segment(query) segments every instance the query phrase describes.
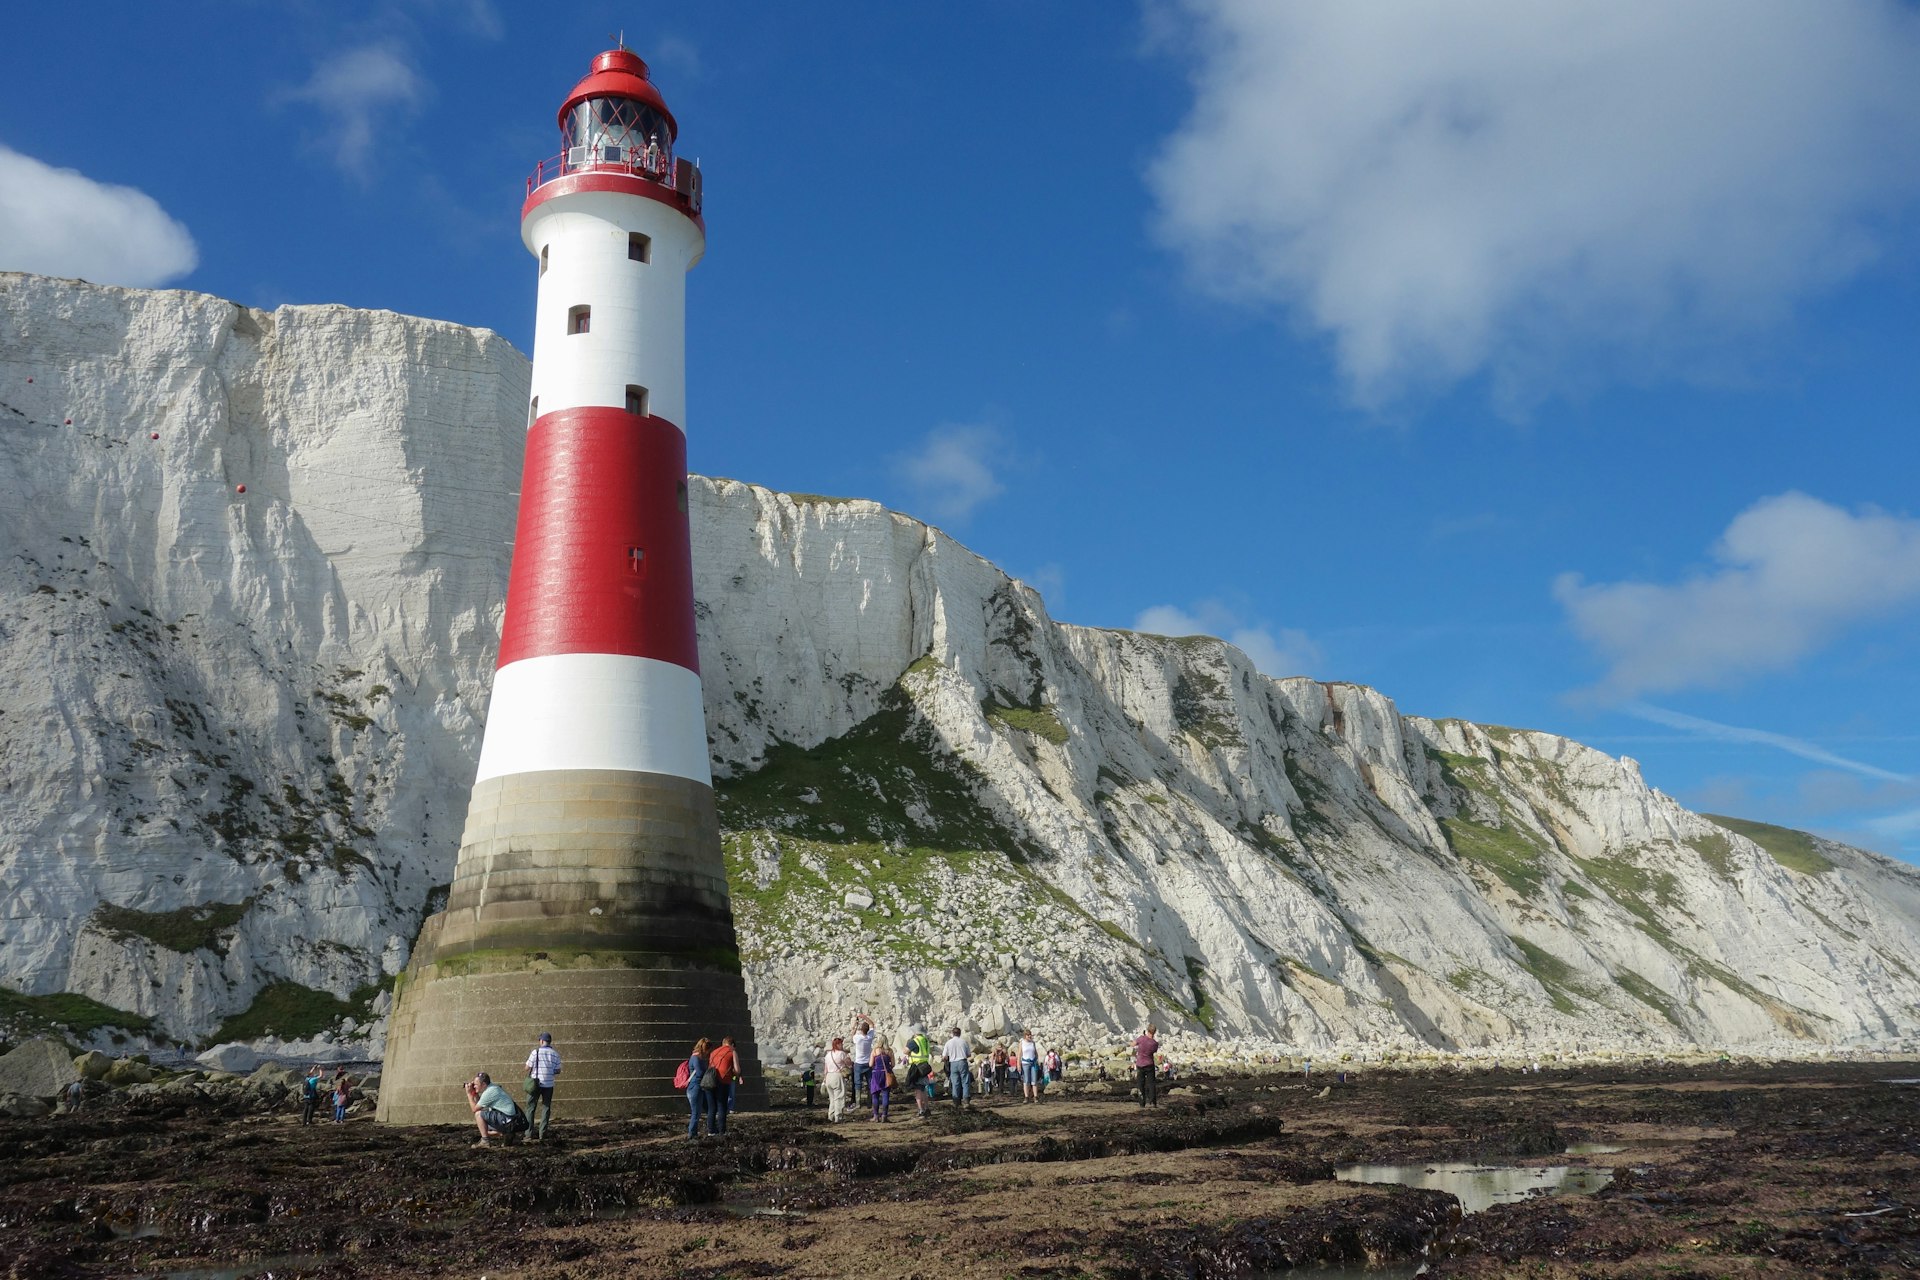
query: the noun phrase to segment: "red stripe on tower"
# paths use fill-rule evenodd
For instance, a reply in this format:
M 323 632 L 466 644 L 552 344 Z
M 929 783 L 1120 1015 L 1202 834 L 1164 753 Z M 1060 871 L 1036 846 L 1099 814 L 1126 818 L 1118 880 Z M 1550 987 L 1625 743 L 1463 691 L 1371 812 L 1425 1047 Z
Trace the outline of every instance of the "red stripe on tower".
M 582 652 L 653 658 L 698 672 L 686 490 L 685 438 L 674 424 L 613 409 L 590 407 L 562 410 L 539 417 L 529 434 L 499 666 L 532 657 Z

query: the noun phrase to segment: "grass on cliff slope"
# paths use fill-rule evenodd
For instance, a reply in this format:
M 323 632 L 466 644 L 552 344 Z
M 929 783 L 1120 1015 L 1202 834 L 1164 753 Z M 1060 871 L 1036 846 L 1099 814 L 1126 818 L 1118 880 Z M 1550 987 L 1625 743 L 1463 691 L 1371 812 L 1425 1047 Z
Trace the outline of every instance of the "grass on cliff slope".
M 1579 1007 L 1572 996 L 1589 994 L 1575 982 L 1576 971 L 1564 961 L 1525 939 L 1514 935 L 1508 935 L 1522 955 L 1523 967 L 1539 981 L 1556 1011 L 1568 1014 L 1579 1013 Z
M 221 940 L 219 935 L 239 922 L 253 903 L 250 899 L 238 903 L 213 902 L 159 913 L 141 911 L 104 902 L 92 914 L 93 923 L 111 936 L 142 938 L 166 949 L 185 954 L 204 949 L 217 949 Z
M 861 884 L 876 894 L 875 908 L 931 900 L 930 882 L 944 871 L 964 872 L 984 862 L 990 870 L 1015 870 L 1044 853 L 1002 825 L 979 799 L 982 783 L 974 767 L 950 754 L 897 686 L 885 694 L 876 713 L 843 735 L 808 749 L 782 743 L 770 749 L 764 767 L 746 776 L 715 781 L 715 793 L 736 910 L 783 935 L 806 922 L 785 920 L 789 897 L 803 888 L 830 893 L 836 906 L 843 893 Z M 754 848 L 769 849 L 779 860 L 778 872 L 766 889 L 756 888 Z
M 1811 836 L 1804 832 L 1764 823 L 1713 814 L 1702 814 L 1710 821 L 1750 840 L 1768 853 L 1781 866 L 1801 874 L 1818 875 L 1834 870 L 1834 864 L 1818 851 Z
M 248 1008 L 226 1019 L 211 1039 L 212 1043 L 252 1039 L 271 1034 L 287 1039 L 305 1038 L 326 1030 L 342 1019 L 357 1012 L 355 1005 L 324 992 L 282 980 L 271 984 L 259 993 Z
M 76 993 L 56 993 L 34 997 L 0 986 L 0 1020 L 22 1023 L 33 1029 L 47 1029 L 63 1026 L 77 1035 L 84 1035 L 102 1028 L 111 1028 L 134 1032 L 144 1032 L 153 1028 L 150 1017 L 115 1008 Z
M 985 716 L 990 720 L 1041 738 L 1054 745 L 1063 745 L 1068 741 L 1069 732 L 1053 711 L 1045 707 L 1035 708 L 989 704 L 984 705 Z
M 1521 897 L 1537 897 L 1542 891 L 1545 876 L 1541 864 L 1543 849 L 1516 825 L 1493 827 L 1467 818 L 1457 816 L 1441 819 L 1440 824 L 1452 849 L 1462 859 L 1485 868 Z

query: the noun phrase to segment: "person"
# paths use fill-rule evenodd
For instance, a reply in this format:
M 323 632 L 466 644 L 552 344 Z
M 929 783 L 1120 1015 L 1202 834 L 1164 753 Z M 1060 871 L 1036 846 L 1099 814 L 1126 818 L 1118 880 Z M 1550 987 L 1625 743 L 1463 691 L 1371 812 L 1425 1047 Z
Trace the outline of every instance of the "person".
M 853 1089 L 856 1097 L 869 1091 L 869 1075 L 874 1042 L 874 1037 L 870 1024 L 862 1020 L 858 1025 L 852 1048 L 853 1071 L 852 1075 Z
M 487 1147 L 490 1137 L 499 1137 L 511 1141 L 518 1130 L 521 1117 L 517 1106 L 505 1089 L 493 1083 L 488 1073 L 480 1072 L 466 1084 L 465 1090 L 479 1135 L 475 1146 Z
M 728 1117 L 731 1113 L 738 1076 L 738 1065 L 732 1037 L 725 1034 L 720 1045 L 712 1050 L 710 1064 L 717 1076 L 711 1132 L 717 1135 L 725 1133 Z
M 1004 1089 L 1008 1083 L 1009 1065 L 1009 1056 L 1005 1043 L 997 1043 L 993 1051 L 991 1059 L 996 1091 Z
M 914 1098 L 917 1118 L 924 1120 L 928 1115 L 928 1103 L 931 1092 L 932 1056 L 931 1040 L 924 1030 L 916 1029 L 907 1042 L 907 1068 L 906 1083 Z
M 710 1133 L 714 1132 L 711 1109 L 714 1090 L 704 1082 L 710 1067 L 709 1040 L 703 1036 L 694 1043 L 686 1063 L 685 1089 L 690 1111 L 690 1118 L 686 1137 L 691 1140 L 697 1137 L 702 1119 L 707 1119 Z
M 969 1061 L 970 1047 L 957 1026 L 950 1028 L 950 1037 L 943 1049 L 943 1056 L 947 1065 L 950 1089 L 956 1109 L 966 1109 L 970 1107 L 971 1066 Z
M 535 1047 L 529 1054 L 525 1066 L 529 1079 L 527 1115 L 532 1126 L 531 1137 L 537 1140 L 545 1138 L 551 1122 L 554 1083 L 562 1067 L 560 1054 L 552 1047 L 552 1034 L 542 1033 Z M 541 1110 L 543 1102 L 545 1108 L 543 1117 Z
M 343 1067 L 337 1069 L 333 1084 L 333 1119 L 335 1124 L 344 1124 L 346 1120 L 346 1112 L 351 1099 L 351 1090 L 349 1078 Z
M 871 1120 L 886 1123 L 889 1119 L 891 1090 L 893 1086 L 893 1058 L 884 1039 L 874 1039 L 869 1064 L 869 1089 L 871 1105 Z
M 1055 1083 L 1061 1082 L 1062 1077 L 1062 1059 L 1057 1049 L 1049 1048 L 1046 1057 L 1046 1066 L 1048 1081 Z
M 843 1037 L 834 1037 L 824 1059 L 825 1087 L 829 1123 L 838 1123 L 843 1117 L 847 1098 L 849 1078 L 852 1074 L 853 1066 L 850 1054 L 845 1050 Z
M 814 1104 L 814 1098 L 817 1085 L 817 1078 L 813 1066 L 809 1065 L 802 1072 L 800 1080 L 804 1093 L 805 1106 L 810 1109 Z
M 1150 1023 L 1134 1043 L 1133 1050 L 1141 1108 L 1153 1107 L 1157 1109 L 1157 1082 L 1155 1068 L 1155 1059 L 1160 1047 L 1155 1035 L 1157 1027 Z
M 311 1126 L 314 1122 L 314 1116 L 322 1093 L 323 1073 L 321 1066 L 317 1063 L 311 1065 L 309 1073 L 304 1079 L 302 1085 L 302 1111 L 301 1122 L 303 1126 Z
M 69 1083 L 63 1093 L 63 1104 L 65 1111 L 69 1114 L 77 1114 L 84 1108 L 86 1089 L 84 1080 L 77 1079 Z
M 1024 1100 L 1030 1102 L 1037 1101 L 1039 1096 L 1040 1062 L 1039 1049 L 1030 1030 L 1023 1029 L 1018 1049 L 1018 1060 L 1023 1088 Z

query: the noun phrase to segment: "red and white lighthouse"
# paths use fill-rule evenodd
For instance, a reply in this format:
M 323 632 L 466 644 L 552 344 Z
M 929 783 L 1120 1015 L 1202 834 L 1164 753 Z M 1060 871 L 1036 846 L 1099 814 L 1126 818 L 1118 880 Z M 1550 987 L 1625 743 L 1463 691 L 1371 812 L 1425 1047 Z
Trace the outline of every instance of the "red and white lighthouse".
M 381 1119 L 402 1123 L 465 1118 L 459 1085 L 478 1070 L 513 1072 L 536 1034 L 552 1032 L 565 1059 L 561 1106 L 578 1114 L 621 1114 L 684 1105 L 670 1078 L 694 1038 L 734 1034 L 744 1063 L 755 1060 L 714 808 L 696 644 L 686 482 L 685 275 L 705 251 L 700 169 L 675 155 L 679 128 L 639 57 L 623 47 L 600 54 L 559 110 L 562 151 L 528 178 L 521 237 L 538 262 L 538 295 L 526 458 L 499 659 L 468 818 L 446 909 L 427 921 L 394 1006 L 380 1104 Z

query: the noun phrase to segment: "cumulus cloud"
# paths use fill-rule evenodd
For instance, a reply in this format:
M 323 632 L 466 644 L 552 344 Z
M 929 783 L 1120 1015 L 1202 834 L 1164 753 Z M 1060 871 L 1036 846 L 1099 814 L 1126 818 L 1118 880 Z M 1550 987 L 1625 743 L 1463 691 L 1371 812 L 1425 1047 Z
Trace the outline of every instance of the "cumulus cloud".
M 155 200 L 135 188 L 101 183 L 71 169 L 57 168 L 0 145 L 0 269 L 83 278 L 93 282 L 134 287 L 153 287 L 184 276 L 198 264 L 197 246 L 186 228 L 167 214 Z
M 1698 686 L 1728 686 L 1754 674 L 1784 669 L 1829 643 L 1850 626 L 1892 613 L 1920 600 L 1920 521 L 1867 508 L 1852 513 L 1804 494 L 1793 492 L 1764 499 L 1737 516 L 1710 552 L 1717 567 L 1674 584 L 1631 582 L 1588 584 L 1576 573 L 1561 574 L 1552 588 L 1574 631 L 1610 664 L 1598 693 L 1619 697 Z
M 1005 490 L 994 469 L 1004 444 L 998 432 L 989 427 L 971 425 L 946 425 L 931 430 L 917 450 L 896 460 L 896 473 L 918 493 L 920 501 L 937 519 L 962 520 L 984 503 Z
M 1522 403 L 1601 369 L 1634 377 L 1670 372 L 1669 361 L 1724 356 L 1732 340 L 1780 320 L 1800 301 L 1851 276 L 1874 257 L 1886 217 L 1909 209 L 1920 184 L 1920 12 L 1898 0 L 1834 0 L 1818 5 L 1755 5 L 1746 0 L 1456 0 L 1450 3 L 1321 3 L 1316 0 L 1168 0 L 1194 55 L 1195 106 L 1150 167 L 1162 236 L 1214 290 L 1259 304 L 1276 304 L 1330 337 L 1353 394 L 1368 405 L 1489 373 L 1499 395 Z
M 1170 637 L 1204 635 L 1219 637 L 1243 652 L 1263 674 L 1274 677 L 1304 675 L 1323 660 L 1319 648 L 1304 631 L 1245 621 L 1235 611 L 1218 601 L 1202 601 L 1190 611 L 1173 605 L 1156 605 L 1143 610 L 1134 621 L 1133 630 Z
M 414 107 L 426 96 L 426 83 L 397 46 L 378 44 L 342 52 L 319 63 L 308 82 L 282 95 L 282 102 L 316 106 L 328 119 L 327 144 L 338 167 L 352 178 L 364 179 L 369 175 L 375 139 L 375 125 L 402 110 Z

